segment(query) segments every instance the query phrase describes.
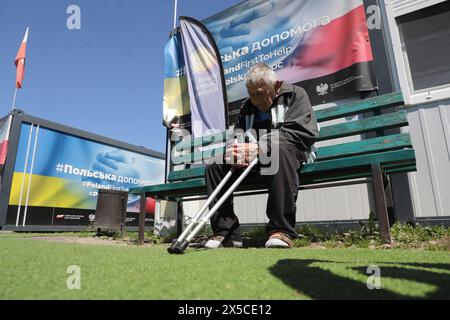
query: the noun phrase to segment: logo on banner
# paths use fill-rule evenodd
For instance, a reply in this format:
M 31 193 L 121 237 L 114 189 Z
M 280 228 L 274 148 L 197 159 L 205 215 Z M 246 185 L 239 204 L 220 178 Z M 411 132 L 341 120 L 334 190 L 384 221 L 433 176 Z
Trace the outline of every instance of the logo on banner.
M 327 94 L 328 92 L 329 87 L 328 84 L 324 84 L 322 83 L 316 87 L 316 90 L 319 96 L 322 96 Z

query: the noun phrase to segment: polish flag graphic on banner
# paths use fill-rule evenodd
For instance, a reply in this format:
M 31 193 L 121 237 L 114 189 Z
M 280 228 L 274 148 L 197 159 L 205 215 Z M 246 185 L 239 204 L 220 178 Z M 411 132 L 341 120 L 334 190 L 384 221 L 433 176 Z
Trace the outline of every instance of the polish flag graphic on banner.
M 5 164 L 6 156 L 8 148 L 8 143 L 11 124 L 12 116 L 10 115 L 2 119 L 0 119 L 0 165 L 4 165 Z

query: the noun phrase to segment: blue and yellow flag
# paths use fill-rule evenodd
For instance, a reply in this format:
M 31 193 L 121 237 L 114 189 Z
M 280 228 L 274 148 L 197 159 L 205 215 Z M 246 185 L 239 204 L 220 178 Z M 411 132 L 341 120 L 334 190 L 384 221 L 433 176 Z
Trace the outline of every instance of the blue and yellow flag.
M 163 109 L 163 122 L 166 127 L 170 128 L 173 123 L 179 122 L 180 118 L 189 114 L 190 113 L 189 102 L 189 97 L 187 81 L 185 70 L 185 65 L 182 46 L 181 43 L 181 36 L 179 31 L 176 29 L 172 33 L 165 47 L 165 75 L 164 86 Z

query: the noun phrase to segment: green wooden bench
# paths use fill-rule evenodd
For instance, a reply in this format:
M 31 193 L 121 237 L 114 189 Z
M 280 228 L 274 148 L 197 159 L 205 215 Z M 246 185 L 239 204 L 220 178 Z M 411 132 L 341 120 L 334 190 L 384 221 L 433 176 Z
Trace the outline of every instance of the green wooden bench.
M 388 206 L 393 209 L 389 180 L 390 174 L 403 172 L 416 171 L 415 156 L 409 133 L 402 133 L 399 128 L 408 126 L 406 110 L 401 110 L 404 103 L 402 94 L 397 92 L 324 109 L 315 112 L 321 127 L 318 141 L 325 141 L 339 138 L 365 134 L 366 139 L 344 143 L 332 141 L 317 149 L 317 158 L 314 162 L 304 165 L 299 173 L 300 189 L 328 187 L 333 186 L 372 182 L 374 190 L 376 213 L 382 236 L 385 242 L 391 242 L 388 212 Z M 205 166 L 189 167 L 191 163 L 200 161 L 223 152 L 223 141 L 230 137 L 230 131 L 221 134 L 194 139 L 184 139 L 174 146 L 175 157 L 171 160 L 176 164 L 169 174 L 168 183 L 130 189 L 131 194 L 140 194 L 142 200 L 147 196 L 174 201 L 181 205 L 184 197 L 201 196 L 205 199 L 206 185 L 204 176 Z M 262 179 L 253 179 L 244 182 L 236 191 L 234 195 L 246 195 L 267 192 Z M 322 122 L 361 114 L 356 120 L 327 125 Z M 144 220 L 145 212 L 141 210 L 139 229 L 139 243 L 143 242 Z M 177 224 L 182 227 L 182 206 L 179 205 Z M 199 151 L 199 147 L 209 146 L 208 150 Z M 217 148 L 213 146 L 222 142 Z

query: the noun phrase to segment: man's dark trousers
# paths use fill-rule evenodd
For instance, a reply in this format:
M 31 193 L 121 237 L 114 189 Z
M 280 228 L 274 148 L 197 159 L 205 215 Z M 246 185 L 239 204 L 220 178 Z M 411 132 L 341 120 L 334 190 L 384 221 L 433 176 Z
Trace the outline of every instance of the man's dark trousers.
M 297 236 L 295 229 L 296 215 L 296 202 L 298 193 L 299 181 L 297 171 L 300 166 L 305 160 L 305 153 L 294 146 L 289 144 L 279 144 L 279 163 L 278 170 L 272 175 L 262 176 L 267 183 L 269 194 L 267 203 L 266 212 L 269 222 L 266 228 L 268 235 L 277 232 L 283 232 L 295 240 Z M 228 239 L 235 241 L 242 241 L 242 237 L 240 232 L 238 219 L 234 212 L 233 199 L 232 194 L 222 205 L 220 209 L 211 217 L 211 225 L 214 235 L 221 235 Z M 212 164 L 207 166 L 205 175 L 207 192 L 210 196 L 231 168 L 231 166 L 226 164 Z M 229 188 L 234 181 L 242 174 L 243 170 L 236 170 L 234 174 L 211 204 L 210 210 L 217 201 Z M 252 178 L 259 174 L 259 166 L 257 172 L 249 174 L 246 179 Z M 245 184 L 245 180 L 241 183 Z

